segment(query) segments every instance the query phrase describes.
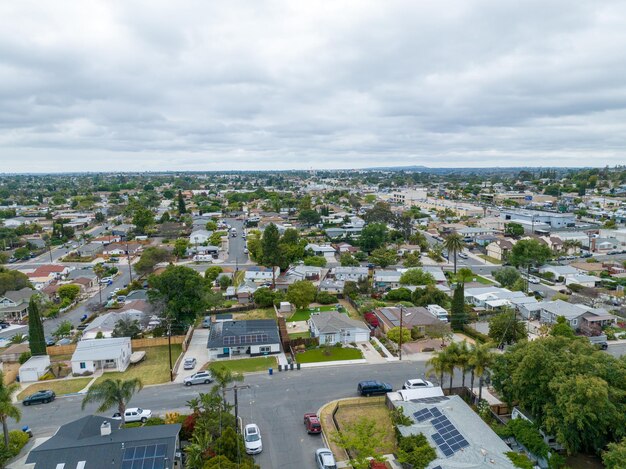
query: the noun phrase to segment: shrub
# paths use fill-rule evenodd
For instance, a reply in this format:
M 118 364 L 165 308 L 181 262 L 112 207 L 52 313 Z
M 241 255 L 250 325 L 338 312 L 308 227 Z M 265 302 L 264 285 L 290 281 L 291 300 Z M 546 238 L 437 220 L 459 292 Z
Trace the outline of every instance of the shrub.
M 486 335 L 477 331 L 471 327 L 467 325 L 463 325 L 462 329 L 463 333 L 470 337 L 471 338 L 481 343 L 485 343 L 490 341 L 491 339 Z
M 193 434 L 195 428 L 196 420 L 196 415 L 194 414 L 187 415 L 182 425 L 180 438 L 183 440 L 189 441 Z
M 511 420 L 507 424 L 517 441 L 529 450 L 534 455 L 546 458 L 549 452 L 549 447 L 544 441 L 542 436 L 536 426 L 530 422 L 520 418 Z
M 436 459 L 436 452 L 430 445 L 424 435 L 420 433 L 421 434 L 406 436 L 408 437 L 399 436 L 398 441 L 398 461 L 404 464 L 409 464 L 415 469 L 423 469 L 427 467 L 432 460 Z
M 145 426 L 151 426 L 162 425 L 166 423 L 167 422 L 163 419 L 159 417 L 151 417 L 146 421 Z M 176 423 L 174 422 L 173 422 L 171 423 Z
M 525 454 L 518 453 L 510 451 L 506 453 L 507 457 L 510 459 L 514 466 L 523 469 L 533 469 L 534 467 L 533 463 L 531 462 Z
M 20 365 L 24 364 L 29 359 L 30 359 L 32 355 L 30 351 L 25 351 L 27 352 L 24 352 L 20 355 L 18 360 Z
M 177 423 L 180 419 L 180 413 L 176 412 L 168 412 L 165 414 L 165 418 L 164 422 L 167 424 L 173 424 Z
M 56 379 L 56 378 L 53 373 L 52 373 L 49 371 L 47 372 L 39 378 L 39 381 L 45 381 L 49 380 Z
M 28 443 L 29 439 L 28 434 L 20 430 L 13 430 L 9 432 L 9 450 L 12 456 L 12 457 L 18 455 L 23 447 Z
M 140 422 L 130 422 L 124 424 L 124 428 L 132 428 L 141 427 L 142 425 L 142 423 Z
M 337 297 L 327 292 L 318 292 L 316 296 L 316 301 L 321 304 L 326 305 L 330 304 L 337 303 Z

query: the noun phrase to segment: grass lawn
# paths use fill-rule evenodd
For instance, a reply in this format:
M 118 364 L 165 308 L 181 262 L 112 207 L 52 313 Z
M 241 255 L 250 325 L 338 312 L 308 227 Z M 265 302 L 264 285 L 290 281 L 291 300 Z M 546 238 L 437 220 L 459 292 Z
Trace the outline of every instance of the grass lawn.
M 376 449 L 382 454 L 390 454 L 396 452 L 396 439 L 394 427 L 391 421 L 389 409 L 386 407 L 382 398 L 368 398 L 364 403 L 364 399 L 355 399 L 354 404 L 350 405 L 350 401 L 344 402 L 339 407 L 335 415 L 339 430 L 346 430 L 350 428 L 362 418 L 367 418 L 373 420 L 377 423 L 376 428 L 384 431 L 384 435 L 381 442 L 381 446 Z
M 495 258 L 488 256 L 484 254 L 480 254 L 477 256 L 493 264 L 500 265 L 501 263 L 501 261 Z
M 352 348 L 341 348 L 332 346 L 324 349 L 315 349 L 296 354 L 296 362 L 303 363 L 323 362 L 332 361 L 349 360 L 362 359 L 363 357 L 360 350 Z M 330 354 L 326 356 L 325 352 L 330 352 Z
M 264 371 L 269 369 L 267 368 L 276 368 L 277 364 L 276 358 L 273 356 L 269 356 L 265 357 L 255 357 L 240 359 L 223 360 L 212 362 L 207 365 L 209 369 L 214 367 L 225 366 L 234 372 L 239 372 L 244 373 L 249 372 Z
M 146 356 L 144 360 L 138 364 L 132 365 L 124 372 L 105 372 L 104 375 L 97 379 L 96 384 L 108 379 L 120 379 L 125 380 L 137 378 L 141 379 L 144 385 L 148 385 L 165 383 L 170 381 L 168 351 L 168 345 L 163 346 L 149 347 L 133 350 L 136 351 L 142 350 L 146 352 Z M 182 352 L 182 348 L 181 344 L 172 344 L 172 366 Z
M 40 390 L 53 390 L 57 395 L 75 393 L 83 389 L 91 380 L 91 378 L 79 378 L 75 379 L 67 379 L 60 381 L 49 381 L 39 382 L 31 385 L 24 390 L 17 396 L 20 400 Z
M 288 334 L 290 339 L 303 338 L 310 338 L 311 336 L 310 331 L 306 331 L 308 332 L 304 332 Z
M 338 311 L 334 304 L 327 306 L 320 306 L 302 309 L 297 310 L 293 313 L 291 317 L 287 319 L 287 322 L 300 321 L 306 321 L 310 319 L 311 313 L 316 312 L 321 312 Z M 341 312 L 346 312 L 344 307 Z
M 266 308 L 256 309 L 239 313 L 233 313 L 233 319 L 241 320 L 254 319 L 276 319 L 276 313 L 274 307 L 270 308 Z

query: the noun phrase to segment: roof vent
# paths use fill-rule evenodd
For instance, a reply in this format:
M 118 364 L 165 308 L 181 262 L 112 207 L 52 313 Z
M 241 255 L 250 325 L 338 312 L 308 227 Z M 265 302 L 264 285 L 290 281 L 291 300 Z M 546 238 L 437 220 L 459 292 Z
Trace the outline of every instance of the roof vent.
M 111 426 L 110 422 L 106 421 L 101 424 L 100 429 L 101 436 L 107 436 L 111 434 Z

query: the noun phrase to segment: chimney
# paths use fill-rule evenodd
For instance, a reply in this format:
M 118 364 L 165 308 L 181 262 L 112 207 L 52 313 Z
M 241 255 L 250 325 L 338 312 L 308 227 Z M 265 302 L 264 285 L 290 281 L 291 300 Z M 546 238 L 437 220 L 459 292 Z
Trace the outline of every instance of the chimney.
M 102 423 L 100 427 L 100 432 L 101 436 L 107 436 L 111 434 L 111 426 L 110 422 L 106 421 Z

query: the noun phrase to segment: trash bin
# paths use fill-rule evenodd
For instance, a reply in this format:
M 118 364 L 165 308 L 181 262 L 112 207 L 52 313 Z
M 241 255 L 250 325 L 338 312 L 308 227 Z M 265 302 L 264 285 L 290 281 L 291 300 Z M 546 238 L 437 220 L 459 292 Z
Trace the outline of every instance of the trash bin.
M 269 368 L 269 374 L 270 376 L 273 375 L 273 369 L 271 368 Z
M 297 370 L 300 370 L 301 368 L 301 364 L 299 363 L 297 363 Z

